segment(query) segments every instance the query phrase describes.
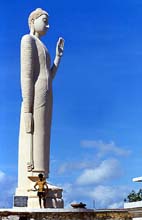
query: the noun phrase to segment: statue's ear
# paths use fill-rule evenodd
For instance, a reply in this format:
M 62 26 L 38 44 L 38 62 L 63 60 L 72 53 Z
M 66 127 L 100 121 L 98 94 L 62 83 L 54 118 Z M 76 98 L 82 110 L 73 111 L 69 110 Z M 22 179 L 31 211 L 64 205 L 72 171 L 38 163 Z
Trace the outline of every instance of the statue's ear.
M 31 20 L 30 30 L 33 35 L 35 31 L 34 26 L 34 19 Z
M 32 19 L 31 22 L 31 24 L 34 24 L 34 19 Z

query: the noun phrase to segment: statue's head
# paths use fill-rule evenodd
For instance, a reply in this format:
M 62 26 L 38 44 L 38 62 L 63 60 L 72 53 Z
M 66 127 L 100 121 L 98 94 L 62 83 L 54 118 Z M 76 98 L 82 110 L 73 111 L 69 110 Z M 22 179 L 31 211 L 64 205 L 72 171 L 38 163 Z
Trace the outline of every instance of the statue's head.
M 30 30 L 33 33 L 31 34 L 35 34 L 37 32 L 40 36 L 44 35 L 47 31 L 49 27 L 48 22 L 49 14 L 45 11 L 40 8 L 38 8 L 32 12 L 31 13 L 29 16 L 28 21 L 29 26 Z

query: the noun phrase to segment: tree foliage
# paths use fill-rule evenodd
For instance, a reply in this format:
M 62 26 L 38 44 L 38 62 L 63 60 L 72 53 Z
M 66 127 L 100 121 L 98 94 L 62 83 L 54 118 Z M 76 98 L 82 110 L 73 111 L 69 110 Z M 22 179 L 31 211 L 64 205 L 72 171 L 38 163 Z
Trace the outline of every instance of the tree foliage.
M 136 193 L 133 189 L 132 192 L 126 197 L 128 198 L 123 201 L 127 202 L 132 202 L 141 201 L 142 199 L 142 189 L 141 189 L 137 192 Z

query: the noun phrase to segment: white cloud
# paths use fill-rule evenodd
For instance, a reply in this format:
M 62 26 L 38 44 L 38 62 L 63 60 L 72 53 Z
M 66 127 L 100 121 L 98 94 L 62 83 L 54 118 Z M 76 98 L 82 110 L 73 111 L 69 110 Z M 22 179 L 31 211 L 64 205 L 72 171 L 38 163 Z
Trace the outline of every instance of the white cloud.
M 111 209 L 115 209 L 124 207 L 124 202 L 122 201 L 118 202 L 115 202 L 107 206 L 109 207 L 106 208 Z M 123 199 L 123 198 L 122 197 L 122 199 Z
M 93 169 L 85 169 L 81 175 L 77 178 L 77 184 L 83 185 L 94 184 L 98 184 L 110 179 L 110 178 L 112 179 L 117 177 L 123 174 L 120 168 L 119 163 L 116 159 L 108 159 L 110 160 L 105 160 L 101 162 L 101 164 L 97 167 Z
M 100 185 L 94 188 L 95 189 L 90 190 L 89 195 L 91 198 L 95 200 L 96 204 L 96 209 L 98 205 L 99 206 L 105 208 L 119 208 L 123 206 L 123 201 L 127 194 L 129 190 L 128 191 L 128 187 L 120 186 L 115 187 L 111 186 L 108 186 Z
M 60 165 L 59 170 L 58 168 L 58 173 L 61 174 L 65 173 L 67 170 L 67 172 L 70 171 L 78 170 L 86 168 L 92 166 L 92 162 L 88 161 L 87 161 L 79 162 L 81 161 L 77 162 L 75 160 L 75 162 L 73 161 L 71 162 L 66 162 Z
M 15 191 L 16 185 L 16 178 L 14 177 L 9 176 L 5 173 L 2 171 L 0 171 L 0 184 L 1 188 L 0 201 L 0 208 L 4 208 L 5 207 L 7 208 L 12 207 L 13 195 Z
M 127 156 L 131 153 L 130 150 L 128 150 L 118 147 L 114 142 L 106 143 L 100 140 L 99 141 L 91 140 L 83 140 L 85 141 L 81 141 L 81 146 L 84 146 L 82 147 L 87 148 L 84 157 L 82 153 L 82 158 L 80 157 L 79 159 L 81 160 L 74 161 L 73 159 L 71 160 L 66 161 L 59 166 L 58 167 L 58 174 L 63 174 L 66 172 L 74 172 L 85 169 L 84 173 L 85 172 L 90 174 L 88 175 L 92 175 L 94 168 L 95 165 L 101 160 L 106 158 L 107 157 L 116 157 L 116 155 L 118 159 L 118 156 Z M 94 150 L 93 152 L 91 149 L 91 148 Z M 95 171 L 96 173 L 96 170 Z
M 94 148 L 99 151 L 98 156 L 101 157 L 109 153 L 116 154 L 114 155 L 121 156 L 127 156 L 132 152 L 128 149 L 123 149 L 122 147 L 118 147 L 112 140 L 110 143 L 106 143 L 101 140 L 95 141 L 97 140 L 82 140 L 81 142 L 81 146 L 88 148 Z
M 66 171 L 68 175 L 66 179 L 71 180 L 72 182 L 62 185 L 63 190 L 63 196 L 65 203 L 65 207 L 71 207 L 70 204 L 74 202 L 82 202 L 87 204 L 87 208 L 93 208 L 93 202 L 94 200 L 97 208 L 123 208 L 123 201 L 131 190 L 128 185 L 124 187 L 120 185 L 116 186 L 116 180 L 124 174 L 124 167 L 121 168 L 121 165 L 118 159 L 118 156 L 128 156 L 130 153 L 130 151 L 119 147 L 113 142 L 106 143 L 102 141 L 82 141 L 81 144 L 83 147 L 87 148 L 85 152 L 85 157 L 82 153 L 78 161 L 67 161 L 59 167 L 59 173 L 63 175 Z M 115 184 L 115 186 L 112 185 Z
M 126 198 L 128 194 L 131 190 L 130 190 L 129 186 L 115 186 L 117 187 L 106 185 L 90 186 L 79 186 L 75 184 L 66 184 L 63 186 L 64 190 L 64 195 L 65 207 L 70 207 L 70 204 L 76 202 L 82 202 L 87 204 L 87 208 L 93 208 L 93 204 L 95 204 L 95 208 L 123 208 L 124 201 L 123 203 L 124 198 Z
M 5 173 L 1 171 L 0 172 L 0 182 L 2 182 L 5 178 Z

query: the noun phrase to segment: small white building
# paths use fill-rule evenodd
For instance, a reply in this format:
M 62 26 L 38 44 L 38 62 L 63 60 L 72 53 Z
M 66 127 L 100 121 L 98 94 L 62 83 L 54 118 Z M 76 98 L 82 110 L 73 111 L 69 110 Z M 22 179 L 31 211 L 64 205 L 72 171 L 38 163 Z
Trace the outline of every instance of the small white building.
M 142 201 L 138 201 L 136 202 L 125 202 L 124 205 L 124 209 L 130 210 L 128 211 L 131 212 L 132 212 L 135 217 L 132 219 L 137 220 L 142 220 Z M 142 182 L 142 177 L 135 177 L 137 178 L 133 178 L 132 181 L 135 182 Z

